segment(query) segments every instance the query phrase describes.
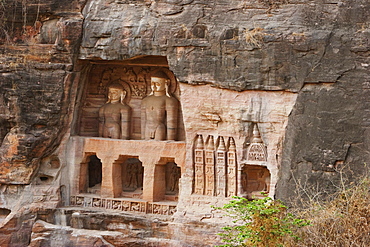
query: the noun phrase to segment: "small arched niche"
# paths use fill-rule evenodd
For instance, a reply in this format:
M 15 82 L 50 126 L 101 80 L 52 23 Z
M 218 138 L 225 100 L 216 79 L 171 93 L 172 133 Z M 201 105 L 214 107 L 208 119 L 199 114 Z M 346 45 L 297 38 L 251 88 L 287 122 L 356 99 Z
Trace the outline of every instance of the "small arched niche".
M 271 175 L 269 170 L 265 166 L 253 165 L 245 165 L 241 172 L 241 182 L 242 196 L 243 196 L 249 199 L 258 198 L 266 197 L 270 189 L 270 181 Z
M 80 167 L 79 190 L 80 193 L 85 193 L 100 194 L 102 178 L 102 163 L 100 159 L 94 154 L 88 153 L 85 158 Z

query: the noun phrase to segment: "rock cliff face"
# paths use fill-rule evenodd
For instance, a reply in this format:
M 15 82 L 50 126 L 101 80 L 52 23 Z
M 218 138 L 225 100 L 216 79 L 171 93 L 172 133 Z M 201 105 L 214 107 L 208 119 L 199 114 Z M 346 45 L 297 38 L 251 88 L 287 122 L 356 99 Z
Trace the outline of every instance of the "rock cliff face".
M 217 1 L 197 0 L 140 0 L 34 1 L 5 0 L 0 15 L 0 76 L 0 206 L 1 245 L 54 246 L 60 240 L 47 238 L 49 232 L 65 237 L 72 246 L 81 246 L 81 241 L 71 236 L 83 236 L 86 245 L 107 246 L 134 246 L 138 244 L 169 246 L 196 245 L 190 236 L 205 237 L 204 246 L 216 243 L 214 223 L 223 219 L 210 209 L 209 205 L 222 205 L 232 193 L 244 196 L 262 191 L 288 202 L 297 197 L 331 193 L 343 178 L 349 182 L 368 172 L 367 164 L 370 160 L 370 59 L 370 5 L 367 0 L 280 0 Z M 180 102 L 177 142 L 169 143 L 160 152 L 154 141 L 140 141 L 140 106 L 142 98 L 150 94 L 150 73 L 158 68 L 165 69 L 171 78 L 169 93 Z M 124 142 L 104 140 L 98 137 L 98 109 L 107 101 L 105 91 L 111 81 L 121 83 L 127 92 L 126 101 L 133 111 L 131 140 Z M 114 175 L 116 164 L 135 158 L 143 164 L 144 192 L 123 191 L 123 195 L 134 194 L 143 206 L 139 214 L 134 207 L 136 201 L 131 198 L 129 211 L 140 225 L 140 234 L 132 225 L 135 220 L 122 219 L 123 223 L 110 221 L 109 210 L 124 209 L 127 200 L 121 198 L 123 180 Z M 101 160 L 102 168 L 101 194 L 110 195 L 105 198 L 93 194 L 101 190 L 87 186 L 88 166 L 93 156 Z M 181 178 L 176 186 L 176 196 L 161 189 L 169 178 L 165 170 L 169 163 L 176 163 L 181 171 Z M 95 217 L 77 216 L 88 212 L 69 209 L 68 213 L 58 208 L 71 205 L 89 208 L 95 204 L 102 213 Z M 208 196 L 207 164 L 212 164 L 213 189 Z M 213 148 L 211 156 L 222 163 L 207 163 L 207 148 Z M 252 144 L 261 147 L 261 152 L 251 152 Z M 160 222 L 152 217 L 157 213 L 165 217 Z M 230 170 L 232 158 L 235 154 L 235 170 Z M 225 179 L 216 176 L 216 170 L 224 172 Z M 146 150 L 154 159 L 147 158 L 144 152 L 136 150 Z M 177 208 L 175 215 L 169 213 L 174 204 Z M 228 162 L 222 161 L 221 154 L 227 155 Z M 164 197 L 171 203 L 159 203 Z M 114 201 L 121 205 L 114 208 Z M 173 229 L 182 233 L 181 238 Z M 161 206 L 160 213 L 154 209 Z

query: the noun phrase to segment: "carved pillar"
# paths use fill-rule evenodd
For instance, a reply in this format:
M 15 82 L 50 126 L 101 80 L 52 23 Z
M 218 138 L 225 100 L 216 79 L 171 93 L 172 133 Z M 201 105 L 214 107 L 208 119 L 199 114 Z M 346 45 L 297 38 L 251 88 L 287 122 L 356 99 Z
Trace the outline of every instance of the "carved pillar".
M 159 161 L 149 157 L 140 157 L 140 161 L 141 160 L 144 167 L 143 195 L 143 200 L 151 202 L 160 201 L 165 198 L 166 186 L 166 178 L 165 174 L 166 168 L 165 164 L 167 163 L 166 160 L 162 159 Z
M 194 154 L 195 162 L 194 166 L 195 170 L 195 178 L 194 193 L 196 194 L 203 195 L 204 193 L 205 186 L 204 161 L 204 144 L 202 135 L 198 135 L 196 140 Z
M 154 175 L 153 194 L 153 202 L 158 201 L 162 201 L 165 199 L 166 185 L 166 177 L 165 179 L 166 168 L 165 164 L 156 164 L 154 170 Z
M 101 158 L 102 166 L 102 175 L 101 196 L 104 197 L 117 197 L 121 194 L 122 186 L 122 182 L 117 180 L 121 180 L 121 166 L 115 162 L 115 158 L 113 157 L 108 157 L 104 156 Z M 118 189 L 120 186 L 120 190 Z
M 80 164 L 79 179 L 78 193 L 86 193 L 88 188 L 88 161 Z
M 229 136 L 229 149 L 227 153 L 227 196 L 231 197 L 232 196 L 236 196 L 237 194 L 237 173 L 236 154 L 236 146 L 233 138 Z
M 243 165 L 238 164 L 240 165 L 237 168 L 238 173 L 237 174 L 237 196 L 243 196 L 244 192 L 243 187 L 243 178 L 244 180 L 242 173 L 243 175 Z
M 209 136 L 207 146 L 205 152 L 205 194 L 209 196 L 214 196 L 215 192 L 215 167 L 214 146 L 214 140 L 213 136 Z
M 221 135 L 219 138 L 219 144 L 217 148 L 216 155 L 216 196 L 221 196 L 225 197 L 226 195 L 226 168 L 227 164 L 226 153 L 226 148 L 225 144 L 224 139 Z
M 114 197 L 120 197 L 122 193 L 122 161 L 118 161 L 116 160 L 112 165 L 112 182 L 113 186 L 112 188 Z

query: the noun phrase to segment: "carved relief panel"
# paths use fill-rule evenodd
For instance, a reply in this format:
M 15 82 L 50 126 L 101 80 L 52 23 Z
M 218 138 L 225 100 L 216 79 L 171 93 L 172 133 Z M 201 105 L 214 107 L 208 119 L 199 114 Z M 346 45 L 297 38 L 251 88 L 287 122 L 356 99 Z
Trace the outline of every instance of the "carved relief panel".
M 247 148 L 246 149 L 245 156 L 245 160 L 249 163 L 257 163 L 266 162 L 267 160 L 267 151 L 266 147 L 263 142 L 258 128 L 257 124 L 254 124 L 253 129 L 253 134 Z
M 253 124 L 253 133 L 247 146 L 244 152 L 244 156 L 243 163 L 241 171 L 241 194 L 245 197 L 250 198 L 266 196 L 269 191 L 270 187 L 270 172 L 267 168 L 267 149 L 261 137 L 257 123 Z
M 180 167 L 177 166 L 176 163 L 172 162 L 168 162 L 166 165 L 165 177 L 166 181 L 166 195 L 178 195 L 179 191 L 179 180 L 181 177 L 181 171 Z
M 195 140 L 194 147 L 194 188 L 193 193 L 198 195 L 217 196 L 223 197 L 237 195 L 237 175 L 236 148 L 234 139 L 231 137 L 226 138 L 227 142 L 225 144 L 225 137 L 219 136 L 215 143 L 215 138 L 211 135 L 207 137 L 207 140 L 204 146 L 203 135 L 198 135 Z
M 79 118 L 77 125 L 77 131 L 79 135 L 84 136 L 101 137 L 119 139 L 131 139 L 135 140 L 144 139 L 169 140 L 184 140 L 184 132 L 182 128 L 182 122 L 180 108 L 179 106 L 177 81 L 172 72 L 165 67 L 156 66 L 148 64 L 144 66 L 133 64 L 93 64 L 86 77 L 86 86 L 82 96 Z M 156 85 L 154 77 L 163 85 Z

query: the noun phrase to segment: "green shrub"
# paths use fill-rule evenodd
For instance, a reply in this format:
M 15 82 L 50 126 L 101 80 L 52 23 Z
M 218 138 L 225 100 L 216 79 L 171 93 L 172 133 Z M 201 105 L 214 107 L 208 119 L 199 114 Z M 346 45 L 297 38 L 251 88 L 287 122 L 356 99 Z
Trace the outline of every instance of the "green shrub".
M 295 239 L 299 239 L 299 237 L 296 233 L 296 229 L 308 225 L 308 221 L 296 218 L 291 214 L 287 213 L 287 208 L 279 201 L 275 201 L 268 197 L 262 199 L 258 199 L 250 201 L 241 197 L 233 197 L 237 200 L 232 200 L 221 208 L 217 208 L 226 212 L 226 215 L 234 219 L 233 221 L 234 225 L 223 227 L 224 232 L 219 234 L 222 238 L 225 244 L 219 246 L 254 246 L 258 247 L 277 246 L 283 246 L 287 239 L 291 239 L 287 243 L 293 243 Z

